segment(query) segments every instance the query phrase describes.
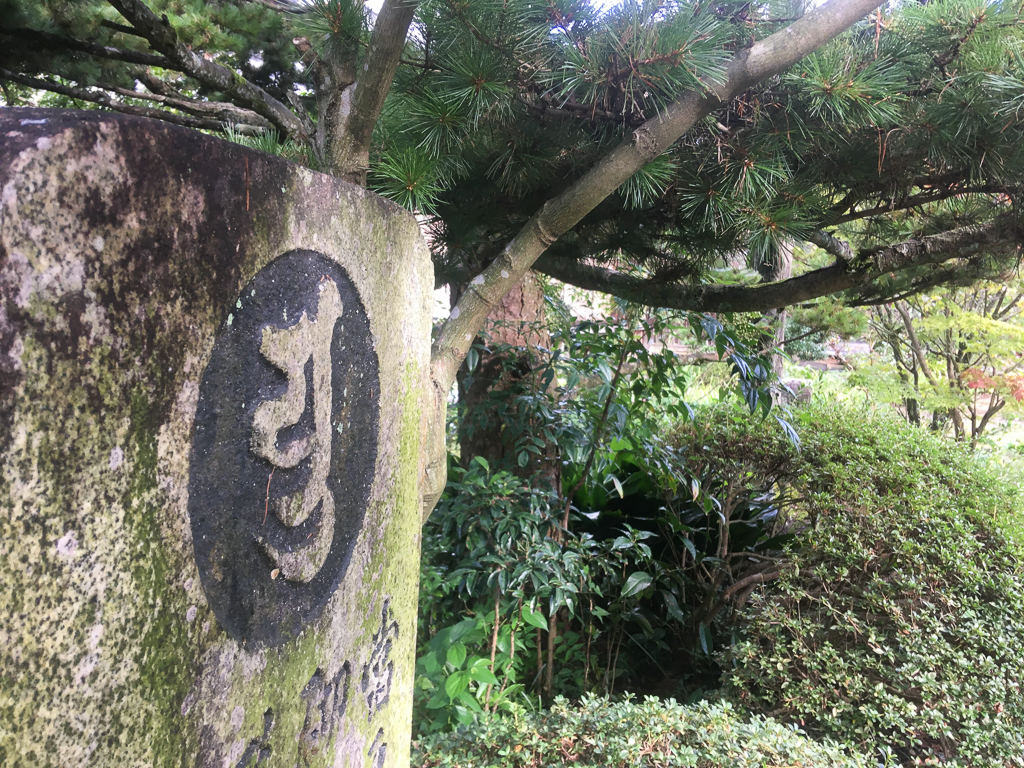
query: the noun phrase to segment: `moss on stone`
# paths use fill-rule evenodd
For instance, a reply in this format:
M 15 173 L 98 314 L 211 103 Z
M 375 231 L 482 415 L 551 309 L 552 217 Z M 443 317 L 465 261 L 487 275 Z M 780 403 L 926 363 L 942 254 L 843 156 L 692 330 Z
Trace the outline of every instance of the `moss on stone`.
M 6 316 L 14 319 L 20 377 L 0 397 L 13 405 L 0 422 L 11 427 L 0 435 L 0 612 L 0 764 L 15 766 L 235 766 L 252 744 L 270 747 L 264 766 L 368 765 L 371 751 L 387 740 L 387 767 L 407 763 L 418 566 L 418 462 L 421 390 L 429 356 L 430 263 L 411 216 L 342 183 L 189 131 L 103 114 L 31 112 L 48 120 L 0 143 L 0 186 L 13 183 L 14 205 L 0 220 L 0 284 L 18 289 L 0 294 Z M 278 649 L 249 651 L 226 637 L 205 601 L 194 559 L 187 511 L 189 450 L 200 377 L 216 333 L 248 279 L 274 257 L 300 246 L 319 249 L 344 265 L 358 285 L 373 320 L 382 366 L 382 436 L 373 498 L 349 574 L 326 611 L 295 640 Z M 308 705 L 302 694 L 317 671 L 333 676 L 348 662 L 351 677 L 347 713 L 335 722 L 330 740 L 304 739 Z M 401 625 L 391 653 L 397 667 L 389 705 L 372 713 L 360 683 L 387 598 Z M 47 224 L 30 231 L 11 225 L 19 218 Z M 274 712 L 274 726 L 266 731 L 265 711 Z

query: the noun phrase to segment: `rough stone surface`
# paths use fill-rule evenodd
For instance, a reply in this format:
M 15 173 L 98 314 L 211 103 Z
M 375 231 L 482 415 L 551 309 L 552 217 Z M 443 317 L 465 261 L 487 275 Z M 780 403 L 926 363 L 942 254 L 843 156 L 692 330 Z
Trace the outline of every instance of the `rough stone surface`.
M 0 109 L 0 516 L 0 765 L 11 766 L 398 766 L 408 764 L 419 545 L 422 395 L 427 388 L 432 269 L 413 217 L 364 190 L 213 138 L 164 124 L 94 112 Z

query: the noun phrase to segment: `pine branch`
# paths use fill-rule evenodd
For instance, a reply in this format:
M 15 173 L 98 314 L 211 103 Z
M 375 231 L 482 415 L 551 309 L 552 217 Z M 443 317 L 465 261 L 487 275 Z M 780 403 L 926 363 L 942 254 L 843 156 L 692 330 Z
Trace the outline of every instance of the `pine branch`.
M 517 100 L 524 105 L 532 113 L 542 115 L 552 115 L 591 122 L 603 121 L 635 128 L 643 124 L 644 120 L 619 113 L 610 112 L 593 106 L 588 106 L 580 103 L 571 98 L 566 100 L 556 101 L 548 92 L 540 95 L 537 104 L 521 97 Z
M 406 38 L 418 4 L 418 0 L 384 0 L 373 27 L 368 50 L 354 85 L 349 108 L 339 124 L 333 127 L 327 142 L 330 166 L 335 175 L 364 186 L 369 165 L 369 149 L 373 130 L 379 118 L 405 46 Z
M 785 29 L 770 36 L 737 53 L 728 68 L 723 83 L 706 83 L 707 91 L 688 90 L 666 107 L 662 113 L 644 123 L 626 140 L 562 193 L 546 202 L 507 246 L 499 257 L 473 281 L 441 328 L 432 350 L 432 374 L 445 392 L 490 310 L 557 238 L 569 230 L 639 169 L 656 158 L 674 142 L 712 111 L 761 80 L 780 73 L 837 35 L 880 5 L 880 0 L 830 0 Z
M 181 67 L 165 57 L 132 50 L 99 45 L 64 36 L 26 28 L 15 28 L 11 29 L 0 29 L 0 35 L 23 40 L 34 45 L 53 50 L 59 50 L 83 52 L 101 58 L 148 66 L 155 66 L 180 71 Z
M 446 4 L 452 13 L 478 41 L 490 47 L 500 51 L 502 50 L 499 45 L 482 34 L 472 22 L 466 17 L 458 3 L 448 0 Z
M 942 201 L 957 196 L 971 194 L 1012 194 L 1015 190 L 1006 186 L 994 184 L 964 185 L 954 184 L 944 189 L 925 191 L 917 194 L 903 197 L 894 201 L 876 206 L 872 208 L 858 211 L 853 211 L 829 220 L 830 224 L 836 225 L 901 210 L 907 210 L 928 204 Z
M 845 30 L 880 5 L 883 0 L 829 0 L 786 28 L 738 52 L 727 69 L 723 83 L 705 82 L 706 90 L 691 90 L 683 93 L 656 116 L 635 130 L 632 135 L 560 194 L 546 202 L 509 243 L 494 262 L 474 278 L 438 332 L 431 351 L 431 375 L 434 395 L 424 433 L 426 462 L 422 487 L 424 516 L 428 515 L 444 488 L 445 456 L 443 429 L 447 397 L 457 371 L 492 308 L 524 276 L 546 249 L 647 163 L 654 160 L 709 113 L 759 81 L 777 75 Z
M 706 285 L 692 286 L 623 274 L 598 266 L 581 263 L 574 259 L 547 254 L 535 263 L 537 270 L 557 279 L 581 288 L 608 293 L 630 301 L 652 306 L 703 312 L 755 311 L 762 312 L 781 308 L 860 286 L 867 286 L 882 276 L 916 267 L 938 264 L 956 259 L 972 259 L 980 254 L 1013 256 L 1024 233 L 1012 213 L 1007 213 L 986 224 L 970 226 L 881 248 L 861 251 L 852 260 L 838 260 L 832 265 L 779 282 L 747 286 L 731 285 Z M 959 266 L 944 273 L 947 279 L 954 278 Z
M 223 131 L 225 126 L 223 121 L 218 120 L 194 117 L 164 110 L 147 108 L 114 101 L 105 91 L 98 92 L 13 73 L 5 69 L 0 69 L 0 80 L 5 80 L 36 89 L 56 93 L 76 99 L 102 105 L 110 110 L 126 114 L 150 118 L 194 129 L 204 130 Z M 260 128 L 249 125 L 241 125 L 238 131 L 242 133 L 254 133 Z
M 311 139 L 306 134 L 302 121 L 283 104 L 259 87 L 232 70 L 196 54 L 182 42 L 166 18 L 160 19 L 140 0 L 108 0 L 132 26 L 153 48 L 175 64 L 174 68 L 184 72 L 207 86 L 228 94 L 239 103 L 266 118 L 286 136 L 293 136 L 307 142 Z

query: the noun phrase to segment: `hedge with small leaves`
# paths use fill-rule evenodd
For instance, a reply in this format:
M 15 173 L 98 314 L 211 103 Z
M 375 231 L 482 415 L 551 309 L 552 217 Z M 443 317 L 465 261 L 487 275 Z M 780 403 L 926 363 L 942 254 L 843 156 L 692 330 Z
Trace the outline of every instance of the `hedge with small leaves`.
M 412 766 L 419 768 L 542 768 L 567 765 L 612 768 L 747 768 L 777 766 L 800 766 L 804 768 L 853 768 L 875 764 L 862 756 L 851 755 L 829 741 L 815 742 L 797 729 L 765 717 L 742 713 L 726 702 L 685 705 L 650 697 L 641 702 L 633 700 L 613 701 L 588 695 L 576 706 L 559 697 L 549 712 L 485 716 L 472 726 L 464 726 L 451 733 L 434 735 L 414 744 Z
M 743 458 L 779 480 L 778 489 L 793 502 L 785 508 L 798 525 L 811 525 L 790 553 L 780 579 L 751 595 L 743 618 L 745 639 L 723 655 L 728 696 L 748 707 L 803 726 L 812 734 L 829 736 L 868 751 L 887 748 L 903 765 L 1024 766 L 1024 571 L 1019 549 L 1000 533 L 1021 519 L 1020 497 L 965 448 L 888 417 L 834 408 L 800 412 L 795 423 L 804 443 L 799 453 L 782 435 L 736 413 L 721 414 L 680 432 L 681 442 L 703 447 L 712 464 Z

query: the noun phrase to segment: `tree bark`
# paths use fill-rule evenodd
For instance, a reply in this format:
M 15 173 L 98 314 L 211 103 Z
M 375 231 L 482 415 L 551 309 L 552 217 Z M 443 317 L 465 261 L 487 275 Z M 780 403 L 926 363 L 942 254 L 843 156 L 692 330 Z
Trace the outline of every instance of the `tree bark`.
M 525 467 L 519 467 L 516 453 L 501 422 L 492 413 L 493 396 L 528 380 L 540 363 L 541 350 L 550 348 L 550 336 L 545 327 L 545 298 L 540 284 L 532 273 L 527 273 L 521 282 L 506 294 L 487 320 L 481 334 L 482 342 L 490 351 L 483 351 L 474 370 L 469 372 L 464 366 L 459 376 L 461 402 L 465 407 L 460 433 L 460 450 L 464 466 L 475 456 L 483 456 L 492 467 L 503 467 L 518 473 L 524 470 L 532 474 L 538 469 L 553 469 L 553 463 L 532 461 Z M 557 472 L 549 472 L 551 481 L 555 481 Z
M 337 123 L 330 134 L 325 148 L 333 175 L 365 187 L 369 161 L 369 150 L 373 130 L 378 120 L 400 60 L 406 38 L 418 4 L 417 0 L 385 0 L 375 22 L 369 45 L 361 70 L 332 106 L 334 112 L 329 118 Z

